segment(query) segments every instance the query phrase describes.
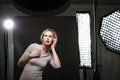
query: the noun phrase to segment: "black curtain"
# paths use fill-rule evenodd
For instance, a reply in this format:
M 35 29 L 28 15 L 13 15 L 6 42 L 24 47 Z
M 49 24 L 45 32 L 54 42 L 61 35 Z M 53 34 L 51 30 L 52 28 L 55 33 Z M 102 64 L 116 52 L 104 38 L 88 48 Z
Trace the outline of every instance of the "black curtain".
M 76 20 L 75 17 L 64 17 L 60 16 L 56 17 L 43 17 L 45 18 L 39 17 L 25 17 L 17 16 L 19 17 L 15 17 L 14 20 L 16 24 L 13 34 L 14 34 L 14 40 L 15 46 L 14 51 L 14 80 L 18 80 L 21 74 L 22 70 L 22 69 L 17 66 L 18 59 L 19 59 L 22 54 L 29 44 L 34 43 L 40 43 L 40 36 L 42 32 L 45 28 L 54 28 L 58 35 L 58 42 L 56 48 L 56 50 L 61 61 L 62 66 L 59 70 L 53 69 L 49 64 L 46 68 L 43 74 L 43 80 L 68 80 L 66 79 L 73 80 L 79 80 L 79 69 L 78 65 L 79 63 L 78 54 L 78 50 L 77 33 L 78 33 Z
M 0 26 L 0 80 L 4 80 L 4 75 L 5 77 L 4 73 L 5 75 L 5 55 L 3 54 L 5 54 L 4 50 L 5 50 L 4 46 L 5 48 L 4 41 L 4 28 L 3 30 L 2 26 Z

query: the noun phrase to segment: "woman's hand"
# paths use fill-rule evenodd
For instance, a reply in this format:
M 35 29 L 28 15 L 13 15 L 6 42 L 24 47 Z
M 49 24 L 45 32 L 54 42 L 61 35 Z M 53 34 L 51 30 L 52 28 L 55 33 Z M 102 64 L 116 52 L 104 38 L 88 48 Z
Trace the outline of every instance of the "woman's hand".
M 56 52 L 55 47 L 57 43 L 57 39 L 54 39 L 53 42 L 52 46 L 51 44 L 52 55 L 53 53 L 52 57 L 53 57 L 51 61 L 50 62 L 51 65 L 55 68 L 56 68 L 56 69 L 61 67 L 61 63 L 59 58 Z
M 51 46 L 51 48 L 55 48 L 55 47 L 57 43 L 57 39 L 55 38 L 54 37 L 53 42 Z
M 40 55 L 40 52 L 42 51 L 39 50 L 33 50 L 29 56 L 32 58 L 37 57 L 41 56 Z

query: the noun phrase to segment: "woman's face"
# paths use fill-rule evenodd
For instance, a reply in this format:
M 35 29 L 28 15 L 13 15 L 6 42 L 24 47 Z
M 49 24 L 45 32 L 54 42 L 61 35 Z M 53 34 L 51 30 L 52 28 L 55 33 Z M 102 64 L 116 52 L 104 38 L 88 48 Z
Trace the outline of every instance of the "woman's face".
M 43 36 L 43 44 L 47 46 L 51 45 L 53 41 L 53 33 L 50 31 L 46 31 Z

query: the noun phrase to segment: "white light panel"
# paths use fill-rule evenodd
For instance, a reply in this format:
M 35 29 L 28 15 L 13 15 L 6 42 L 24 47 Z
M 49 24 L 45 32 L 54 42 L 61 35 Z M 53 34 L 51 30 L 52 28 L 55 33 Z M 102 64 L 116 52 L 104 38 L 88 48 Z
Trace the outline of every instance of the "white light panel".
M 115 11 L 114 13 L 112 13 L 105 17 L 103 17 L 102 22 L 101 28 L 100 31 L 100 35 L 106 47 L 111 50 L 116 52 L 120 53 L 120 11 L 119 10 Z
M 90 28 L 90 17 L 89 13 L 76 13 L 77 20 L 78 26 L 78 36 L 79 50 L 79 55 L 80 63 L 80 67 L 90 67 L 90 69 L 92 65 L 91 62 L 91 43 Z

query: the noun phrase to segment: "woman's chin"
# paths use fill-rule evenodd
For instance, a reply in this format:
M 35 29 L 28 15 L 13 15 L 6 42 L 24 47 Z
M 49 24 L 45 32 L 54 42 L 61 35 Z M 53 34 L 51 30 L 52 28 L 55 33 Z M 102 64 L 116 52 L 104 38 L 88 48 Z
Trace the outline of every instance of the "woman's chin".
M 52 45 L 49 43 L 44 44 L 47 46 L 48 46 Z

